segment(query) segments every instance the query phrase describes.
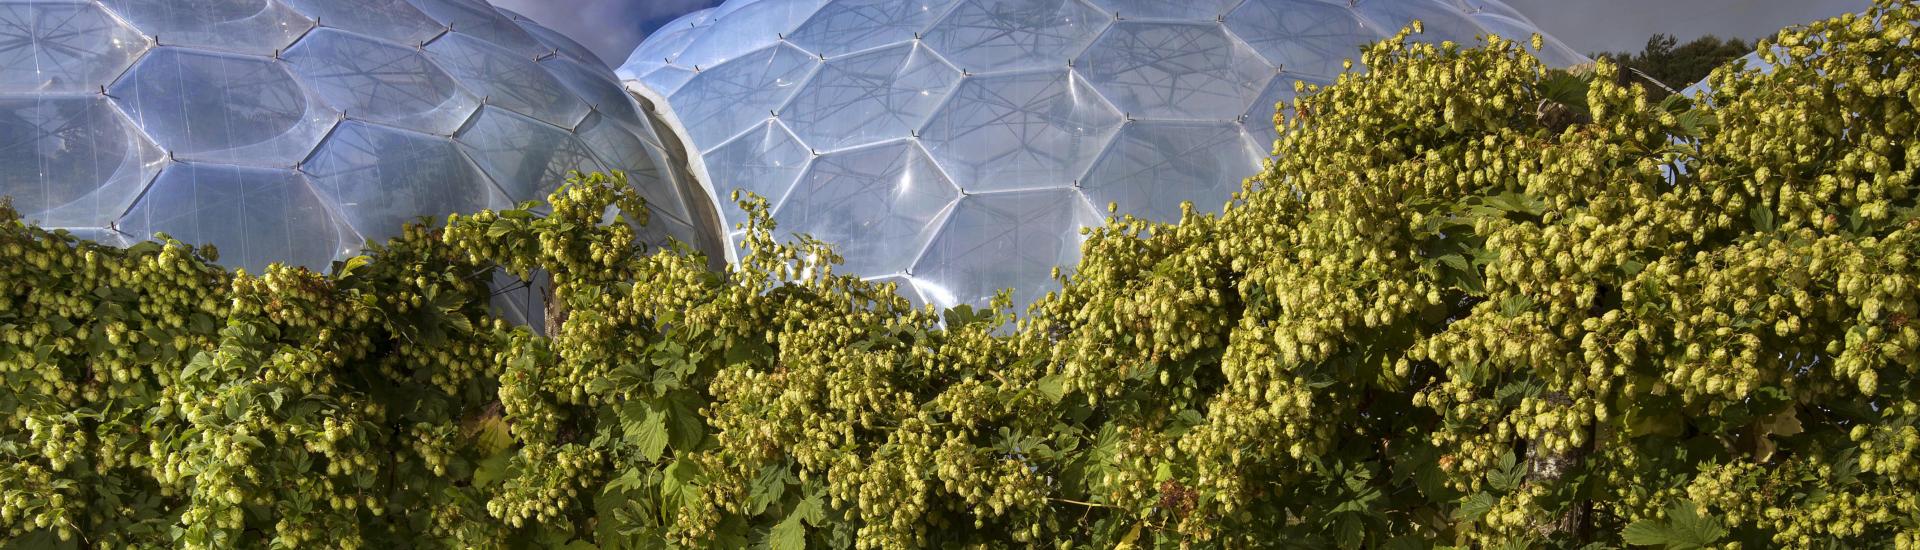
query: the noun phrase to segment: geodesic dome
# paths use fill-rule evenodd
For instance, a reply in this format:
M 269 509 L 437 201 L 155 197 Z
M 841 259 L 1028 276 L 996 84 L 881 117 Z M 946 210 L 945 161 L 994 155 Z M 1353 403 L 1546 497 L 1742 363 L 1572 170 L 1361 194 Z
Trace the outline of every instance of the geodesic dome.
M 639 104 L 592 53 L 565 37 L 475 0 L 17 0 L 0 2 L 0 190 L 30 222 L 122 245 L 163 231 L 185 242 L 215 244 L 224 264 L 258 270 L 272 261 L 323 269 L 336 259 L 357 253 L 366 240 L 383 241 L 416 217 L 502 208 L 544 197 L 572 171 L 624 170 L 653 207 L 652 240 L 672 235 L 692 244 L 701 242 L 681 186 L 688 184 Z
M 1122 212 L 1172 222 L 1186 200 L 1204 211 L 1216 210 L 1254 173 L 1277 137 L 1270 116 L 1277 101 L 1292 99 L 1296 82 L 1328 84 L 1361 49 L 1419 18 L 1427 31 L 1417 40 L 1471 43 L 1487 32 L 1524 41 L 1538 30 L 1520 14 L 1495 0 L 731 0 L 715 8 L 686 15 L 650 36 L 618 71 L 632 89 L 657 101 L 667 122 L 687 138 L 696 172 L 722 202 L 736 188 L 768 197 L 782 232 L 808 233 L 838 245 L 853 274 L 901 281 L 909 293 L 941 306 L 985 303 L 999 288 L 1014 288 L 1016 305 L 1028 304 L 1049 289 L 1051 268 L 1077 262 L 1082 227 L 1100 223 L 1105 204 L 1116 202 Z M 1586 59 L 1550 37 L 1538 55 L 1551 65 L 1570 66 Z M 724 203 L 716 208 L 731 226 L 742 212 Z

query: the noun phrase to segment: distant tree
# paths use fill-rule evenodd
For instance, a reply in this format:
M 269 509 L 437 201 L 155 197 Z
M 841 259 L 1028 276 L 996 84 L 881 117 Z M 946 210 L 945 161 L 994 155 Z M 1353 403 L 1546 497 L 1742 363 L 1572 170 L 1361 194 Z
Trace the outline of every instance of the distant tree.
M 1626 69 L 1620 73 L 1623 79 L 1644 87 L 1652 99 L 1661 99 L 1670 94 L 1670 90 L 1646 81 L 1647 76 L 1674 90 L 1682 89 L 1705 78 L 1714 68 L 1752 52 L 1754 47 L 1753 43 L 1737 38 L 1723 39 L 1710 34 L 1684 44 L 1678 44 L 1677 39 L 1671 35 L 1657 34 L 1649 38 L 1644 49 L 1638 53 L 1612 52 L 1592 54 L 1595 59 L 1605 58 Z M 1632 71 L 1637 71 L 1645 77 L 1638 75 Z

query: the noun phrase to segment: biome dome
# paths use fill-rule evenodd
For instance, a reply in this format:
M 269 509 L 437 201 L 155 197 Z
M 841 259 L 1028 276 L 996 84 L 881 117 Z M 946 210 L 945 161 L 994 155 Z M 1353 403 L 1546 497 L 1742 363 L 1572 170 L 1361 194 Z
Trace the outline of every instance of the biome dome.
M 1167 222 L 1178 218 L 1182 200 L 1214 212 L 1255 172 L 1277 136 L 1271 119 L 1276 102 L 1292 98 L 1297 82 L 1328 84 L 1362 46 L 1390 36 L 1417 18 L 1424 23 L 1423 41 L 1471 43 L 1487 32 L 1524 41 L 1538 31 L 1523 16 L 1494 0 L 735 0 L 684 16 L 650 36 L 618 71 L 632 89 L 661 103 L 663 113 L 688 139 L 696 171 L 722 202 L 736 188 L 768 197 L 782 231 L 812 234 L 836 245 L 856 275 L 901 281 L 906 292 L 938 305 L 983 304 L 1000 288 L 1014 288 L 1016 305 L 1026 305 L 1052 287 L 1050 270 L 1077 262 L 1080 228 L 1099 223 L 1109 202 L 1125 212 Z M 1586 59 L 1550 37 L 1538 55 L 1556 67 L 1578 64 Z M 730 223 L 742 215 L 733 205 L 719 206 Z
M 0 2 L 0 190 L 30 222 L 124 245 L 162 231 L 185 242 L 215 244 L 224 263 L 257 271 L 272 261 L 323 269 L 332 261 L 358 252 L 366 240 L 384 240 L 416 217 L 505 207 L 545 196 L 573 170 L 624 170 L 653 207 L 652 241 L 670 234 L 690 243 L 701 242 L 681 186 L 684 179 L 641 108 L 597 57 L 567 38 L 476 0 L 32 0 Z

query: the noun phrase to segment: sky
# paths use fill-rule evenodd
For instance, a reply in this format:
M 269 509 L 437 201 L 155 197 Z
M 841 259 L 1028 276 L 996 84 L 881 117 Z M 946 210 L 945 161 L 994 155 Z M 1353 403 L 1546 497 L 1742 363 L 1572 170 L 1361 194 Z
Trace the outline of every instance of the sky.
M 1683 42 L 1706 34 L 1751 39 L 1769 35 L 1784 26 L 1865 10 L 1871 0 L 1505 0 L 1534 20 L 1541 28 L 1582 53 L 1641 50 L 1650 36 L 1659 33 L 1674 35 Z M 681 14 L 718 4 L 721 0 L 490 0 L 496 5 L 519 12 L 586 45 L 611 66 L 619 66 L 647 33 Z
M 1644 47 L 1648 38 L 1656 33 L 1674 35 L 1682 42 L 1710 34 L 1726 38 L 1754 39 L 1771 35 L 1782 27 L 1833 17 L 1843 13 L 1865 11 L 1871 0 L 1505 0 L 1509 5 L 1523 12 L 1545 31 L 1582 53 L 1623 51 L 1636 52 Z

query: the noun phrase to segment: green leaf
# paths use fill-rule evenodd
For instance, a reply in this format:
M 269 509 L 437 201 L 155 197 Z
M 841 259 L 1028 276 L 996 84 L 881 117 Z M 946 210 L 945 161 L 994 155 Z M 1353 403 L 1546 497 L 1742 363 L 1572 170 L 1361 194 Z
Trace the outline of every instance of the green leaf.
M 1500 457 L 1496 470 L 1488 474 L 1488 481 L 1493 488 L 1502 491 L 1510 491 L 1518 487 L 1525 473 L 1525 469 L 1520 467 L 1514 453 L 1510 451 Z
M 483 455 L 490 456 L 501 453 L 510 447 L 513 441 L 506 423 L 502 417 L 497 415 L 490 415 L 479 419 L 475 422 L 472 433 L 478 451 Z
M 698 474 L 699 466 L 686 458 L 682 457 L 677 459 L 666 468 L 665 475 L 661 486 L 663 503 L 675 509 L 683 507 L 698 497 L 698 488 L 692 484 Z
M 658 461 L 668 443 L 669 437 L 665 416 L 643 406 L 643 418 L 638 422 L 622 422 L 629 442 L 636 446 L 643 457 L 649 462 Z
M 486 486 L 505 477 L 511 457 L 511 453 L 499 453 L 482 460 L 473 473 L 473 485 L 478 486 Z
M 336 278 L 344 279 L 352 276 L 364 267 L 372 263 L 372 257 L 365 255 L 360 255 L 349 259 L 342 263 L 340 268 L 337 272 Z
M 1716 518 L 1710 515 L 1702 516 L 1693 502 L 1684 500 L 1667 509 L 1665 521 L 1649 518 L 1634 522 L 1623 529 L 1622 538 L 1629 544 L 1639 546 L 1656 546 L 1674 550 L 1685 550 L 1703 548 L 1718 541 L 1728 533 Z
M 786 487 L 791 478 L 785 467 L 776 464 L 763 467 L 759 475 L 752 480 L 749 485 L 749 495 L 747 513 L 751 515 L 758 515 L 766 510 L 769 505 L 780 500 L 785 493 Z
M 806 550 L 806 528 L 802 523 L 799 514 L 791 514 L 773 528 L 768 539 L 769 547 L 775 550 Z
M 1464 499 L 1454 513 L 1454 518 L 1461 520 L 1476 520 L 1491 510 L 1496 503 L 1496 499 L 1492 495 L 1485 493 L 1476 493 Z
M 702 402 L 698 395 L 689 391 L 675 391 L 667 394 L 663 400 L 666 417 L 666 425 L 669 430 L 670 442 L 673 448 L 682 451 L 691 451 L 698 448 L 706 435 L 706 422 L 699 412 Z

